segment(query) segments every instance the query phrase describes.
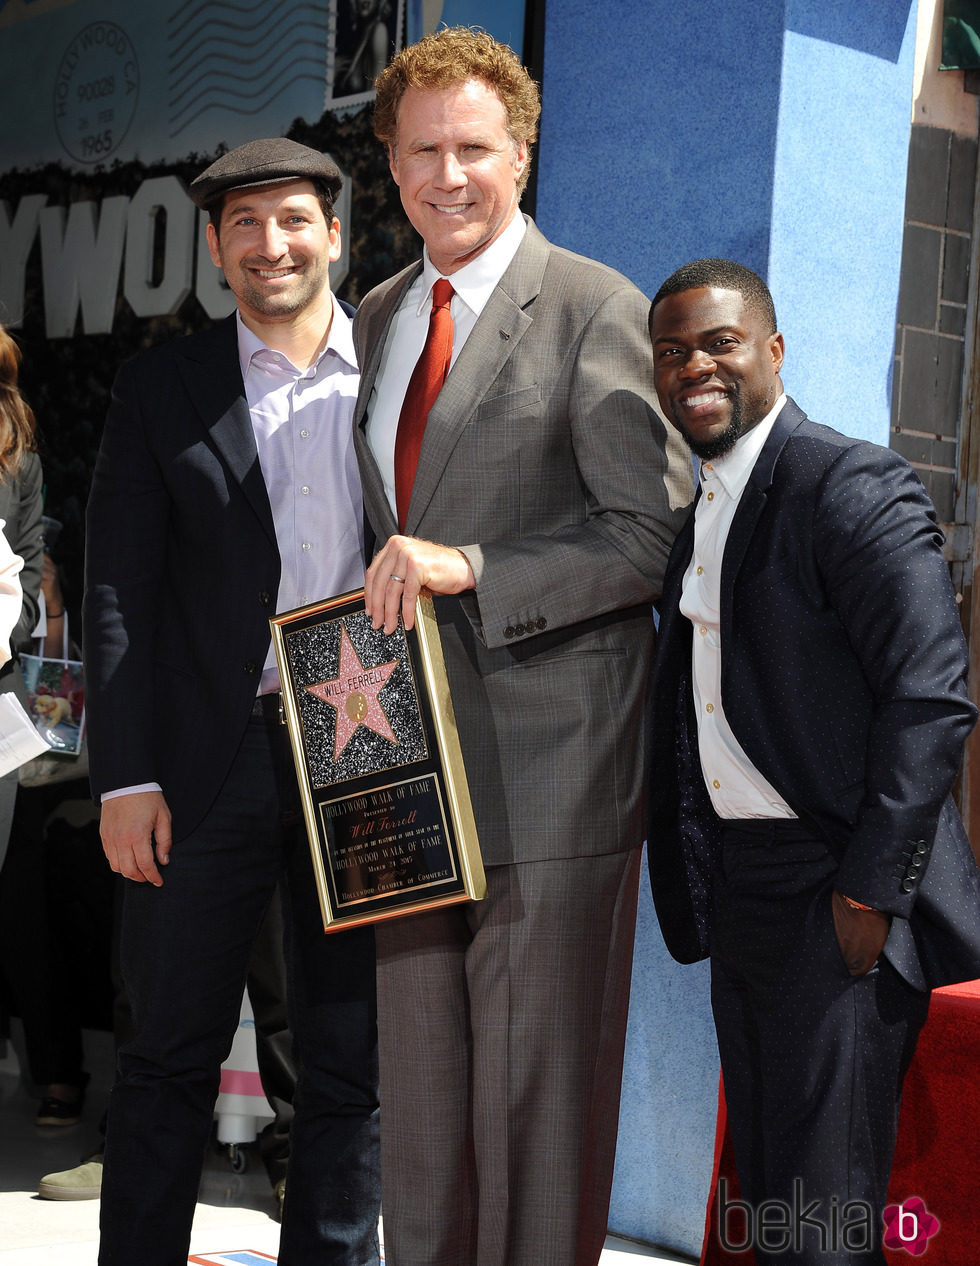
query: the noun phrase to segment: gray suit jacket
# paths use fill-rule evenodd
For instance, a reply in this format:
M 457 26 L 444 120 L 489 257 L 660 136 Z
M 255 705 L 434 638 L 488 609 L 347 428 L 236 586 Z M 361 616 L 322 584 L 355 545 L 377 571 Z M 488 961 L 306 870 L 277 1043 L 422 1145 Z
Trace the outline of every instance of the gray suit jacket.
M 651 353 L 646 328 L 648 302 L 629 281 L 605 266 L 553 247 L 529 221 L 525 239 L 456 360 L 428 420 L 406 526 L 407 533 L 465 549 L 477 580 L 476 592 L 435 600 L 444 653 L 484 858 L 488 864 L 593 855 L 637 846 L 642 840 L 641 798 L 644 763 L 642 705 L 653 639 L 650 605 L 659 593 L 667 555 L 691 495 L 690 462 L 682 445 L 654 412 Z M 357 313 L 355 334 L 362 376 L 354 423 L 367 513 L 379 544 L 398 530 L 364 431 L 387 333 L 400 301 L 422 266 L 418 263 L 369 293 Z
M 27 697 L 22 678 L 16 664 L 16 653 L 34 650 L 31 635 L 37 623 L 39 611 L 38 597 L 43 565 L 42 488 L 42 469 L 38 454 L 33 452 L 25 455 L 17 474 L 11 479 L 0 480 L 0 517 L 4 522 L 4 534 L 14 552 L 23 558 L 24 564 L 19 577 L 23 592 L 23 602 L 19 619 L 11 634 L 11 646 L 14 656 L 0 671 L 0 692 L 16 690 L 26 706 Z

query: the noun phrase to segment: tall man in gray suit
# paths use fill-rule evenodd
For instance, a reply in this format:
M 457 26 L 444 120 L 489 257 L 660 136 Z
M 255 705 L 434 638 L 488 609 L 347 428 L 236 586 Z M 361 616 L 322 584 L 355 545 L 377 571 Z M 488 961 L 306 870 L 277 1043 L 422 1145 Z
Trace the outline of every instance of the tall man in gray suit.
M 408 216 L 425 241 L 424 258 L 365 298 L 354 327 L 363 380 L 354 417 L 366 508 L 380 546 L 366 579 L 366 604 L 376 626 L 411 625 L 419 590 L 433 593 L 488 881 L 485 901 L 387 922 L 378 929 L 379 1027 L 383 1113 L 382 1163 L 386 1258 L 394 1266 L 588 1266 L 597 1262 L 604 1239 L 614 1152 L 642 829 L 642 702 L 653 638 L 651 611 L 671 541 L 691 495 L 689 460 L 655 414 L 643 298 L 632 284 L 606 267 L 553 247 L 518 210 L 540 107 L 537 89 L 512 51 L 482 33 L 450 28 L 402 51 L 378 79 L 375 123 Z M 447 306 L 453 323 L 421 434 L 410 416 L 419 369 L 443 335 Z

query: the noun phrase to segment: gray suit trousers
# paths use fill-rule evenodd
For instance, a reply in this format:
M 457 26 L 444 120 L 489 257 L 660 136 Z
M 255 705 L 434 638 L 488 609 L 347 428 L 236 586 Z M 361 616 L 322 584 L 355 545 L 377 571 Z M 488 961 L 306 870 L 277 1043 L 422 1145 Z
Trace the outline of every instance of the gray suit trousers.
M 640 850 L 598 856 L 488 867 L 485 900 L 394 920 L 377 926 L 382 1116 L 382 1172 L 386 1262 L 391 1266 L 596 1266 L 603 1246 L 612 1178 L 634 935 Z M 398 1103 L 398 1112 L 385 1112 L 386 1103 Z

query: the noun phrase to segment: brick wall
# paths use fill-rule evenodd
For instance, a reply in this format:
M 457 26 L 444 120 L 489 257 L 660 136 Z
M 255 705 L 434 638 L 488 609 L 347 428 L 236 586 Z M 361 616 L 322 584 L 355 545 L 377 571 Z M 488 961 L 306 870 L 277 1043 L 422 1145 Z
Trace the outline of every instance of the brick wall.
M 955 510 L 957 443 L 961 423 L 966 328 L 977 155 L 977 141 L 942 129 L 913 125 L 911 135 L 892 401 L 891 446 L 912 462 L 933 499 L 942 523 L 953 523 Z

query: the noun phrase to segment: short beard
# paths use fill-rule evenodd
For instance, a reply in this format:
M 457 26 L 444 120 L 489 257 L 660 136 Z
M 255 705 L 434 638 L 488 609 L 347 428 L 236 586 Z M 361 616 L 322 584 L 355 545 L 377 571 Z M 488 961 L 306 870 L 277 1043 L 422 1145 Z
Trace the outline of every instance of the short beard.
M 700 459 L 706 461 L 718 460 L 733 450 L 742 433 L 742 418 L 741 403 L 738 395 L 734 395 L 731 400 L 732 410 L 730 422 L 724 431 L 713 439 L 705 442 L 697 442 L 688 434 L 679 417 L 680 410 L 675 410 L 675 419 L 685 441 L 692 452 Z
M 263 317 L 271 319 L 294 317 L 315 303 L 329 287 L 329 264 L 320 257 L 310 258 L 304 259 L 304 271 L 294 279 L 296 283 L 292 292 L 270 295 L 253 281 L 244 265 L 239 271 L 239 289 L 234 293 Z

